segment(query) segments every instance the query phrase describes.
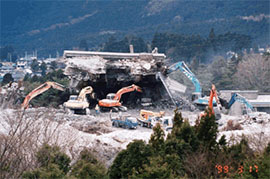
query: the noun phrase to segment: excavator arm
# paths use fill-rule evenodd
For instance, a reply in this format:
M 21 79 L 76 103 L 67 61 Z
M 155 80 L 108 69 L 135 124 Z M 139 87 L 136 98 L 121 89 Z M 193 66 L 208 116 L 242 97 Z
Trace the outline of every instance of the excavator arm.
M 113 100 L 115 100 L 120 101 L 122 94 L 127 93 L 133 91 L 143 92 L 142 91 L 140 87 L 133 84 L 133 85 L 126 87 L 123 88 L 118 91 L 115 96 Z
M 169 67 L 167 73 L 172 73 L 174 71 L 179 70 L 184 73 L 186 77 L 190 80 L 191 80 L 191 81 L 195 87 L 195 93 L 197 93 L 201 98 L 202 91 L 199 80 L 196 77 L 184 62 L 185 61 L 181 61 L 179 62 L 174 64 Z
M 23 104 L 22 102 L 22 107 L 23 109 L 27 109 L 31 100 L 35 97 L 41 94 L 51 88 L 58 89 L 56 90 L 64 91 L 65 89 L 66 88 L 62 85 L 58 83 L 54 82 L 47 82 L 43 84 L 31 91 L 25 98 Z
M 237 93 L 233 93 L 233 94 L 228 104 L 227 108 L 229 109 L 235 102 L 236 101 L 237 101 L 245 105 L 246 105 L 247 108 L 253 111 L 254 111 L 254 109 L 252 105 L 246 100 L 246 98 Z
M 211 108 L 212 112 L 214 112 L 213 109 L 213 102 L 214 96 L 217 103 L 219 110 L 220 108 L 220 103 L 217 93 L 216 88 L 214 84 L 212 84 L 212 88 L 210 93 L 209 104 L 208 103 L 210 110 Z
M 91 97 L 94 98 L 93 88 L 90 86 L 88 86 L 84 88 L 80 91 L 78 98 L 78 101 L 86 101 L 86 94 L 91 94 Z
M 211 113 L 209 114 L 211 115 L 215 115 L 215 113 L 213 107 L 213 99 L 215 98 L 218 108 L 219 112 L 221 108 L 221 106 L 217 93 L 216 88 L 214 84 L 212 84 L 212 86 L 209 99 L 208 103 L 208 107 L 209 107 Z M 204 113 L 201 113 L 200 118 L 204 117 L 202 116 L 206 116 L 206 115 L 205 111 Z M 217 115 L 216 117 L 218 117 Z

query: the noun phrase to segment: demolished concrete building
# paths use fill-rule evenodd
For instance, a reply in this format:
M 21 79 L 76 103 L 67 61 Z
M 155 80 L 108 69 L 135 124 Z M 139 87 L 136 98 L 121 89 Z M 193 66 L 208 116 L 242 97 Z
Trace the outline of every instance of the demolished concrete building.
M 259 94 L 259 91 L 257 90 L 220 90 L 220 95 L 225 99 L 228 101 L 229 101 L 233 93 L 237 93 L 241 95 L 246 98 L 249 102 L 257 111 L 270 113 L 270 95 L 264 94 Z M 232 107 L 233 109 L 231 115 L 242 115 L 243 109 L 241 108 L 244 108 L 244 105 L 239 103 L 240 102 L 236 102 Z
M 157 72 L 164 72 L 165 68 L 164 61 L 166 57 L 165 54 L 154 52 L 156 53 L 124 53 L 102 52 L 76 51 L 64 51 L 64 59 L 67 65 L 64 72 L 70 79 L 70 88 L 78 90 L 87 85 L 92 86 L 99 99 L 104 98 L 109 93 L 115 92 L 125 86 L 131 85 L 133 83 L 143 88 L 144 91 L 142 95 L 153 100 L 157 100 L 162 98 L 160 90 L 164 90 L 160 80 L 156 78 Z M 131 93 L 127 95 L 129 98 L 137 94 Z

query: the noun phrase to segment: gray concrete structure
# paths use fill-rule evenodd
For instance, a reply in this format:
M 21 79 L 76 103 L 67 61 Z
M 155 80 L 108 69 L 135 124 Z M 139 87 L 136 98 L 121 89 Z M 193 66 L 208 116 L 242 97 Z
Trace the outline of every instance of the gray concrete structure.
M 243 96 L 249 101 L 251 105 L 259 111 L 270 113 L 270 94 L 268 95 L 259 95 L 259 94 L 258 90 L 246 90 L 248 91 L 242 90 L 220 90 L 220 96 L 228 101 L 230 100 L 231 96 L 233 93 L 237 93 Z M 238 109 L 237 111 L 239 111 Z M 239 109 L 239 106 L 238 107 Z
M 63 56 L 64 58 L 83 57 L 87 57 L 98 56 L 103 58 L 104 59 L 111 59 L 109 60 L 115 59 L 119 60 L 120 59 L 146 59 L 153 60 L 151 59 L 159 60 L 163 60 L 166 58 L 165 54 L 161 53 L 123 53 L 109 52 L 105 52 L 87 51 L 79 51 L 69 50 L 65 50 Z
M 230 99 L 232 94 L 235 93 L 237 93 L 244 97 L 248 100 L 257 99 L 258 97 L 258 90 L 220 90 L 219 92 L 221 96 L 228 100 Z

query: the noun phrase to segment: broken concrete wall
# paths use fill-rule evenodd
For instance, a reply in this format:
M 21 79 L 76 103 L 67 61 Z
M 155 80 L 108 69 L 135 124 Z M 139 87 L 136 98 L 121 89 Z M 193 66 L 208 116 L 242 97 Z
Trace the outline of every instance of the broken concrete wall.
M 123 87 L 135 84 L 143 88 L 144 92 L 142 93 L 144 94 L 130 93 L 123 95 L 123 101 L 125 101 L 125 98 L 129 98 L 129 101 L 135 100 L 140 95 L 144 97 L 149 97 L 153 99 L 153 100 L 157 100 L 161 98 L 160 92 L 162 85 L 160 81 L 156 79 L 156 73 L 159 71 L 163 72 L 165 67 L 163 62 L 163 58 L 155 56 L 151 54 L 147 54 L 143 53 L 138 55 L 137 57 L 127 58 L 113 58 L 109 59 L 107 55 L 106 58 L 102 58 L 102 56 L 78 56 L 78 54 L 75 56 L 69 56 L 65 59 L 67 65 L 64 72 L 70 79 L 70 88 L 78 93 L 81 88 L 89 85 L 93 87 L 96 94 L 99 99 L 105 98 L 108 93 L 116 92 Z

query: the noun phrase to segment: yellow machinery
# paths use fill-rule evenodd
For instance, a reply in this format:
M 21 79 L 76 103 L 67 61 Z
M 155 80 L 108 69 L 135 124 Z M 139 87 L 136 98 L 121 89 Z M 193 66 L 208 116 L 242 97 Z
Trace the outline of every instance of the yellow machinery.
M 80 92 L 78 96 L 76 95 L 71 95 L 68 101 L 63 104 L 64 107 L 68 112 L 73 113 L 77 113 L 90 114 L 89 105 L 89 104 L 86 97 L 87 94 L 91 94 L 89 95 L 93 98 L 95 98 L 95 93 L 93 92 L 93 88 L 90 86 L 86 86 L 88 87 L 83 88 Z
M 154 112 L 146 110 L 141 110 L 140 113 L 140 118 L 136 120 L 138 120 L 139 125 L 146 127 L 151 128 L 158 122 L 160 122 L 160 120 L 163 116 L 164 118 L 165 113 L 164 111 L 156 112 Z
M 149 118 L 149 117 L 153 116 L 154 117 L 162 117 L 166 114 L 165 113 L 164 111 L 156 112 L 151 111 L 147 110 L 141 110 L 140 113 L 140 118 L 144 120 L 148 120 Z

